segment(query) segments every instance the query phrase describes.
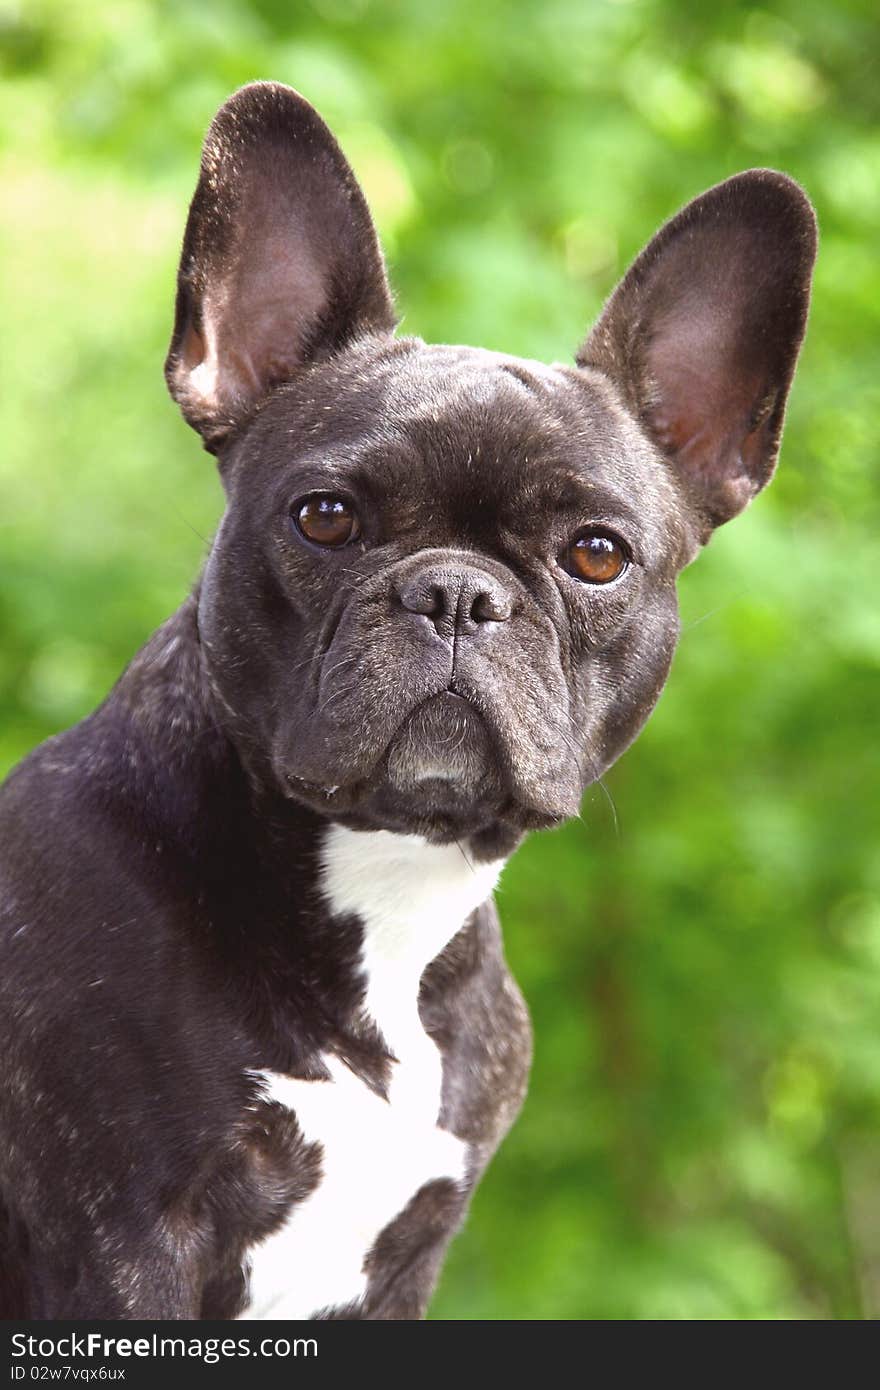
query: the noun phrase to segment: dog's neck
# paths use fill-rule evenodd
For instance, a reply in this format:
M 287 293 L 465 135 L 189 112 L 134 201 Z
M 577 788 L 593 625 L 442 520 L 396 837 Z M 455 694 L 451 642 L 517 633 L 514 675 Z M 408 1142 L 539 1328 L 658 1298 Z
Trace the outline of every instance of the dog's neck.
M 503 862 L 474 865 L 457 844 L 433 847 L 419 837 L 379 831 L 360 833 L 335 825 L 328 829 L 322 850 L 322 889 L 334 918 L 357 917 L 363 928 L 361 967 L 366 984 L 363 1008 L 396 1056 L 401 1057 L 422 1030 L 416 1013 L 420 979 L 430 963 L 437 958 L 476 908 L 493 893 Z
M 119 795 L 128 795 L 134 785 L 140 814 L 151 818 L 145 833 L 161 845 L 163 873 L 177 875 L 181 897 L 196 893 L 205 906 L 204 935 L 239 990 L 274 1003 L 253 1013 L 277 1022 L 277 1000 L 287 997 L 315 1035 L 335 1034 L 340 1051 L 380 1087 L 387 1079 L 376 1053 L 397 1056 L 420 1043 L 419 988 L 423 974 L 492 891 L 504 859 L 477 863 L 462 844 L 430 845 L 417 836 L 348 828 L 265 788 L 249 776 L 221 725 L 199 642 L 194 596 L 159 630 L 132 663 L 97 718 L 105 720 L 104 758 Z M 277 1052 L 267 1032 L 266 1041 L 278 1070 L 309 1071 L 310 1058 Z M 118 777 L 118 768 L 137 769 L 135 782 Z

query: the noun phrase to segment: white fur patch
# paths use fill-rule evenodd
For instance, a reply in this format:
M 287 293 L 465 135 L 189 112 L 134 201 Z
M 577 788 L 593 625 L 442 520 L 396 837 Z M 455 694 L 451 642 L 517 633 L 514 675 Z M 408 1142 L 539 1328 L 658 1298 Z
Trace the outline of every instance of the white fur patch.
M 244 1318 L 302 1318 L 361 1299 L 366 1291 L 365 1259 L 379 1235 L 426 1183 L 443 1177 L 460 1182 L 465 1173 L 466 1144 L 437 1125 L 441 1102 L 442 1062 L 437 1047 L 423 1029 L 417 1008 L 421 974 L 495 887 L 502 863 L 471 866 L 457 846 L 431 846 L 419 837 L 381 831 L 360 833 L 332 826 L 323 849 L 323 890 L 334 916 L 356 914 L 363 924 L 364 1007 L 395 1055 L 387 1102 L 375 1094 L 334 1055 L 325 1055 L 330 1081 L 305 1081 L 269 1072 L 260 1073 L 265 1095 L 294 1111 L 307 1141 L 322 1143 L 322 1179 L 314 1191 L 293 1211 L 282 1228 L 251 1250 L 251 1305 Z

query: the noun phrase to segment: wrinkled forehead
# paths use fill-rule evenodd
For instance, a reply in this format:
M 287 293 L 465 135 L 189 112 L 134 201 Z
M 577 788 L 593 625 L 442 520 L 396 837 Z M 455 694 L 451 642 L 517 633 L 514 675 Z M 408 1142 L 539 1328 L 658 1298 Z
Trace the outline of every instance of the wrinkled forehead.
M 471 348 L 431 346 L 405 340 L 372 355 L 354 353 L 310 376 L 305 385 L 284 388 L 263 413 L 260 428 L 270 453 L 281 447 L 300 469 L 319 468 L 328 485 L 364 487 L 416 503 L 457 496 L 463 503 L 494 507 L 501 516 L 552 506 L 577 506 L 594 490 L 625 508 L 674 498 L 674 485 L 644 435 L 620 403 L 611 384 L 599 374 Z
M 608 383 L 599 376 L 591 377 L 576 369 L 465 347 L 425 346 L 399 361 L 396 370 L 389 370 L 384 398 L 388 422 L 414 443 L 426 458 L 470 458 L 473 471 L 485 472 L 506 459 L 519 465 L 518 477 L 558 464 L 562 469 L 598 467 L 641 447 L 642 441 Z

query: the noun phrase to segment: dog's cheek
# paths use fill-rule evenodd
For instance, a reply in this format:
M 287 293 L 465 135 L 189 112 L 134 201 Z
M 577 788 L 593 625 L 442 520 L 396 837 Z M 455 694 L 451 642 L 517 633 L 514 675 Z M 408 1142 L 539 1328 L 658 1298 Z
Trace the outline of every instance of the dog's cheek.
M 307 682 L 307 663 L 302 653 L 307 644 L 306 624 L 300 612 L 293 606 L 269 567 L 261 563 L 253 548 L 241 544 L 234 538 L 225 536 L 210 557 L 203 576 L 199 600 L 199 635 L 218 718 L 251 765 L 266 766 L 279 723 L 298 715 Z
M 320 676 L 306 700 L 298 702 L 295 716 L 279 723 L 273 748 L 273 767 L 282 782 L 293 778 L 325 786 L 349 787 L 372 773 L 394 735 L 417 704 L 446 688 L 451 673 L 447 654 L 439 646 L 421 641 L 417 629 L 395 620 L 390 613 L 391 603 L 385 583 L 381 583 L 345 607 L 320 666 Z
M 580 710 L 580 727 L 589 753 L 590 769 L 593 778 L 602 775 L 633 742 L 647 721 L 664 687 L 676 648 L 679 631 L 678 604 L 674 586 L 670 584 L 653 592 L 648 600 L 630 613 L 601 651 L 586 654 L 583 659 L 575 699 Z

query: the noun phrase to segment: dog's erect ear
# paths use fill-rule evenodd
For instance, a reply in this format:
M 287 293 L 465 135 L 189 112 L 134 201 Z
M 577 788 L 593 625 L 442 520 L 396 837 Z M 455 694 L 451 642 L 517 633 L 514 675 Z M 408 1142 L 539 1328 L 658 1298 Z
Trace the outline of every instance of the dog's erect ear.
M 293 90 L 278 84 L 256 82 L 235 93 L 218 112 L 205 139 L 199 182 L 190 208 L 179 269 L 175 327 L 165 369 L 169 388 L 188 422 L 201 433 L 213 452 L 273 386 L 292 377 L 304 363 L 337 350 L 363 332 L 393 329 L 395 316 L 376 234 L 362 193 L 332 134 L 311 106 Z
M 816 221 L 808 199 L 796 183 L 774 170 L 752 170 L 729 179 L 687 205 L 647 245 L 616 289 L 578 357 L 578 364 L 599 369 L 615 381 L 627 404 L 680 475 L 698 510 L 702 535 L 737 514 L 771 478 L 778 451 L 786 401 L 806 323 L 811 275 L 816 249 Z

